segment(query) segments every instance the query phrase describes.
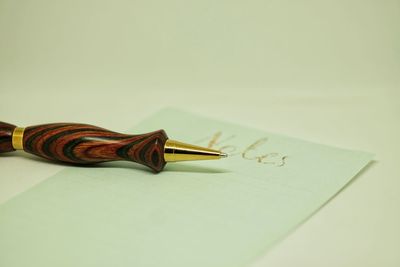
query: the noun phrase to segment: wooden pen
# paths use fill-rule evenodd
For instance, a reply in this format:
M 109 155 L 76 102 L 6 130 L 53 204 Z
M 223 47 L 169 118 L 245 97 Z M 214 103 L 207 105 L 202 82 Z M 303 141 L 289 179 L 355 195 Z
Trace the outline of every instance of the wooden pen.
M 76 164 L 90 164 L 111 161 L 123 160 L 136 162 L 147 166 L 157 173 L 163 170 L 167 162 L 198 160 L 219 159 L 228 156 L 224 152 L 184 143 L 169 139 L 164 130 L 160 130 L 143 134 L 132 135 L 119 133 L 95 126 L 86 124 L 72 123 L 57 123 L 37 125 L 24 128 L 20 127 L 4 122 L 0 122 L 0 153 L 11 152 L 17 150 L 23 150 L 27 152 L 47 159 Z

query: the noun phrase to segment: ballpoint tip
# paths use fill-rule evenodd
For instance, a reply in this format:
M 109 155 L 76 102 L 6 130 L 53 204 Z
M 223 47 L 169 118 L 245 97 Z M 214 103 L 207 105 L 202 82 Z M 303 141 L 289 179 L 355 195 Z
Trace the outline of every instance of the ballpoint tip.
M 224 158 L 228 157 L 228 154 L 226 153 L 220 153 L 220 157 L 223 158 Z

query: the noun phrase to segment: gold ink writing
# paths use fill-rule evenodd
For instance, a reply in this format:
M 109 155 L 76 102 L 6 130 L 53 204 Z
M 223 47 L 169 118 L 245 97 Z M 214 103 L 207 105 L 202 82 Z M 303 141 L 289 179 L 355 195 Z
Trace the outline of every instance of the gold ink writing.
M 269 164 L 275 166 L 280 167 L 285 165 L 287 156 L 277 152 L 259 152 L 262 151 L 266 151 L 268 148 L 267 143 L 269 138 L 265 137 L 258 139 L 245 148 L 246 149 L 240 150 L 237 145 L 226 144 L 237 136 L 231 135 L 223 139 L 223 134 L 220 130 L 212 135 L 202 139 L 195 143 L 202 143 L 207 142 L 207 147 L 209 148 L 216 149 L 229 154 L 230 157 L 240 155 L 243 159 L 248 160 L 252 160 L 262 164 Z

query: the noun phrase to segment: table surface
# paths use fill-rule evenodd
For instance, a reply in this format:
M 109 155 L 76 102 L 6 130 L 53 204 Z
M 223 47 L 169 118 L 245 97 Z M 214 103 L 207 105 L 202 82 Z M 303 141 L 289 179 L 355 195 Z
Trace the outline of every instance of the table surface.
M 256 262 L 253 266 L 400 266 L 400 168 L 398 162 L 400 127 L 400 1 L 268 1 L 155 1 L 95 1 L 22 1 L 0 0 L 0 120 L 23 126 L 59 121 L 84 122 L 123 132 L 162 107 L 172 106 L 266 130 L 326 144 L 376 153 L 375 160 L 358 176 L 326 205 Z M 38 159 L 21 152 L 0 155 L 0 204 L 33 186 L 66 167 Z

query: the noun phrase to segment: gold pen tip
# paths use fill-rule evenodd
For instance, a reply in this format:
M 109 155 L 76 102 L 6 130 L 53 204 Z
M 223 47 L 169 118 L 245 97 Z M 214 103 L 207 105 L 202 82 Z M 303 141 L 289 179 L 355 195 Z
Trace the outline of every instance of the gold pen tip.
M 164 148 L 164 160 L 167 162 L 183 161 L 194 160 L 211 160 L 225 158 L 228 156 L 226 153 L 216 150 L 204 147 L 188 144 L 173 140 L 168 139 L 165 143 Z

